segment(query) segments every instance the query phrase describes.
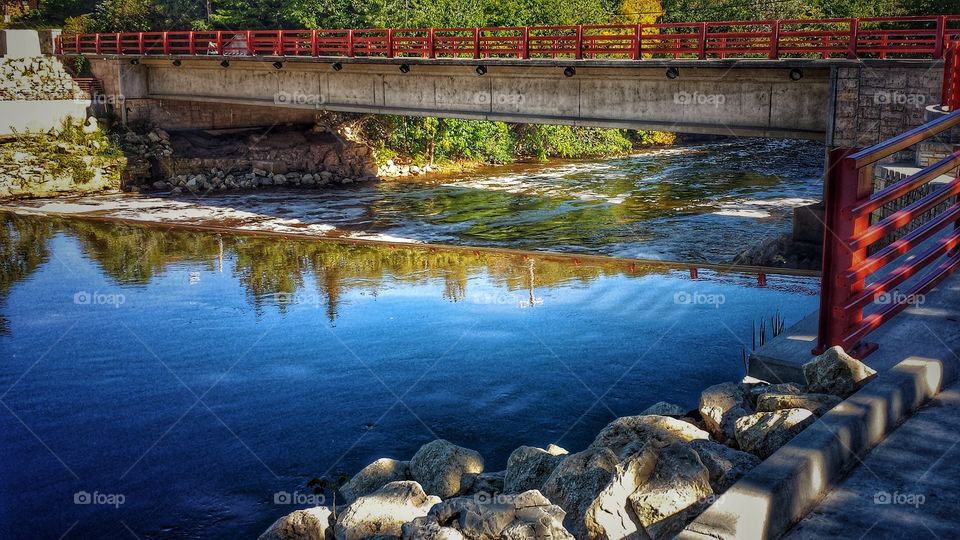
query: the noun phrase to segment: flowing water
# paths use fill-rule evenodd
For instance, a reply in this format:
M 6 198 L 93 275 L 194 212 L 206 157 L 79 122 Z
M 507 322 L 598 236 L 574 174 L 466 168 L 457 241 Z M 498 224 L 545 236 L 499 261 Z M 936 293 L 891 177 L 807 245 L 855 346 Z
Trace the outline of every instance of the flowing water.
M 754 275 L 700 269 L 693 280 L 688 266 L 579 256 L 405 246 L 366 246 L 210 233 L 0 214 L 0 538 L 61 538 L 247 538 L 256 536 L 278 517 L 309 504 L 307 482 L 313 477 L 355 472 L 379 456 L 409 459 L 421 444 L 439 437 L 481 451 L 489 471 L 501 470 L 516 446 L 558 444 L 574 452 L 585 448 L 605 423 L 665 399 L 693 409 L 703 387 L 743 375 L 741 356 L 758 321 L 780 312 L 790 325 L 816 308 L 818 283 L 813 277 L 770 275 L 762 288 Z M 283 217 L 290 223 L 325 223 L 344 229 L 432 242 L 721 262 L 764 238 L 789 230 L 789 209 L 819 195 L 820 146 L 812 143 L 736 141 L 599 161 L 511 167 L 432 182 L 392 182 L 320 192 L 263 192 L 205 197 L 205 203 Z

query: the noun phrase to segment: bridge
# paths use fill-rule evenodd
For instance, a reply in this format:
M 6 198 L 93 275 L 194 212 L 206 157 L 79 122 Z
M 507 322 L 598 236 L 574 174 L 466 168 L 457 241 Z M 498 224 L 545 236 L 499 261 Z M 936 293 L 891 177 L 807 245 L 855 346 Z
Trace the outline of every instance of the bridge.
M 146 104 L 167 103 L 164 124 L 195 121 L 176 117 L 192 114 L 176 102 L 206 103 L 286 109 L 290 118 L 320 110 L 561 124 L 713 134 L 814 139 L 841 146 L 876 142 L 919 124 L 918 110 L 904 105 L 940 103 L 942 93 L 941 64 L 960 35 L 960 15 L 933 17 L 717 22 L 689 23 L 469 28 L 199 31 L 176 31 L 71 35 L 59 37 L 56 51 L 63 56 L 86 55 L 108 94 L 125 102 L 122 111 L 137 115 L 157 108 Z M 262 120 L 263 114 L 252 110 L 226 119 L 212 104 L 207 112 L 213 127 L 237 127 Z M 882 129 L 856 125 L 859 110 L 871 107 L 868 120 L 878 120 L 886 105 Z M 864 87 L 872 92 L 873 105 L 862 104 Z
M 823 215 L 823 281 L 816 339 L 803 347 L 800 358 L 838 344 L 861 358 L 877 349 L 866 337 L 909 307 L 911 298 L 930 292 L 960 266 L 960 110 L 960 15 L 926 17 L 489 28 L 314 30 L 184 31 L 70 35 L 57 39 L 58 55 L 88 57 L 106 92 L 120 97 L 121 112 L 159 119 L 169 127 L 239 127 L 252 122 L 271 123 L 322 110 L 381 113 L 641 129 L 663 129 L 678 132 L 816 139 L 828 146 Z M 891 182 L 885 166 L 895 159 L 909 163 Z

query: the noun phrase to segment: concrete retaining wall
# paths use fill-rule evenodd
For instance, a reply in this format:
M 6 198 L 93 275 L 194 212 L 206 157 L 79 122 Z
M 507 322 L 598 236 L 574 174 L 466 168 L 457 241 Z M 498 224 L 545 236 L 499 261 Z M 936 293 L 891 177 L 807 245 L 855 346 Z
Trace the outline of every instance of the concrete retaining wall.
M 46 131 L 59 128 L 64 120 L 72 118 L 81 122 L 85 121 L 87 116 L 86 112 L 90 102 L 81 100 L 45 100 L 41 101 L 0 101 L 0 136 L 8 136 L 14 133 L 14 130 L 21 133 L 28 131 Z

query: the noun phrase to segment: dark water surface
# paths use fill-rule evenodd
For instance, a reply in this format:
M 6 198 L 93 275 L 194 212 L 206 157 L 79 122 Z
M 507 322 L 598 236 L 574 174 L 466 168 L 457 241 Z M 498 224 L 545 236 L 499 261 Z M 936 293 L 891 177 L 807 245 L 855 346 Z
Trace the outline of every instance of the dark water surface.
M 412 179 L 318 191 L 267 191 L 205 195 L 202 203 L 381 235 L 437 243 L 602 254 L 636 258 L 723 263 L 763 241 L 790 231 L 793 208 L 821 200 L 824 147 L 819 142 L 753 139 L 732 139 L 728 141 L 649 151 L 638 155 L 597 161 L 520 164 L 443 177 L 439 180 Z
M 771 275 L 762 289 L 754 276 L 701 270 L 693 281 L 687 268 L 615 260 L 365 246 L 183 232 L 86 222 L 2 216 L 0 230 L 0 538 L 251 538 L 298 505 L 274 504 L 276 492 L 306 493 L 310 477 L 355 471 L 379 456 L 409 459 L 420 445 L 438 437 L 481 451 L 490 471 L 503 469 L 508 455 L 516 446 L 556 443 L 574 452 L 585 448 L 602 426 L 617 416 L 636 414 L 659 399 L 693 408 L 703 387 L 742 376 L 741 353 L 755 321 L 781 311 L 789 325 L 816 308 L 816 279 Z

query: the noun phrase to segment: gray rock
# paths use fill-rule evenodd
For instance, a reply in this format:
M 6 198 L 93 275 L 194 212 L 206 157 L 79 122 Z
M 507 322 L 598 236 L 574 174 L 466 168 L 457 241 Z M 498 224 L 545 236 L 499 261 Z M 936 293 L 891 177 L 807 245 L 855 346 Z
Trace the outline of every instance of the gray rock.
M 283 185 L 287 183 L 287 179 L 285 175 L 281 174 L 275 174 L 273 177 L 273 181 L 274 185 Z
M 550 501 L 558 505 L 566 512 L 564 526 L 578 538 L 588 538 L 585 523 L 585 516 L 594 500 L 608 485 L 617 473 L 620 460 L 611 449 L 603 447 L 593 447 L 581 452 L 569 455 L 558 465 L 545 482 L 542 492 Z
M 673 538 L 709 504 L 713 494 L 708 471 L 699 458 L 697 453 L 682 443 L 672 443 L 658 451 L 655 466 L 648 480 L 633 493 L 629 497 L 630 504 L 640 522 L 653 539 Z
M 347 507 L 338 517 L 335 527 L 335 536 L 337 540 L 359 540 L 382 536 L 400 537 L 402 533 L 402 525 L 420 517 L 426 516 L 431 507 L 441 502 L 438 497 L 428 496 L 417 482 L 409 481 L 400 481 L 391 483 L 369 495 L 359 498 Z
M 471 495 L 483 494 L 492 495 L 498 494 L 504 492 L 504 487 L 505 471 L 499 471 L 495 472 L 488 472 L 475 475 L 467 475 L 467 483 L 471 484 L 465 495 Z
M 152 184 L 152 188 L 159 190 L 169 189 L 167 188 L 169 187 L 167 183 L 163 181 L 157 181 Z
M 391 482 L 406 480 L 410 479 L 408 463 L 388 458 L 381 458 L 368 465 L 349 480 L 340 490 L 347 502 L 351 502 L 360 497 L 371 494 Z
M 451 527 L 446 527 L 440 526 L 436 519 L 428 515 L 424 517 L 419 517 L 410 522 L 403 525 L 401 536 L 402 540 L 464 540 L 464 536 L 457 530 Z
M 438 439 L 422 446 L 410 461 L 409 467 L 412 478 L 421 484 L 427 493 L 446 499 L 466 492 L 470 487 L 470 475 L 482 474 L 484 465 L 483 458 L 475 451 L 457 446 L 443 439 Z
M 705 427 L 720 442 L 735 439 L 735 423 L 738 418 L 751 414 L 752 411 L 745 392 L 741 385 L 730 382 L 726 382 L 709 387 L 703 391 L 700 398 L 699 407 Z
M 771 412 L 784 409 L 799 408 L 806 409 L 812 412 L 817 416 L 821 416 L 837 405 L 842 402 L 841 398 L 830 394 L 817 394 L 815 393 L 796 395 L 769 393 L 759 397 L 756 410 L 759 412 Z
M 565 514 L 561 508 L 553 504 L 538 491 L 531 490 L 517 495 L 502 495 L 492 498 L 470 497 L 459 497 L 442 502 L 431 509 L 427 519 L 433 519 L 441 527 L 446 526 L 457 530 L 465 538 L 471 540 L 498 540 L 505 537 L 515 537 L 525 530 L 533 530 L 538 534 L 526 538 L 574 539 L 562 525 Z
M 794 383 L 780 383 L 778 384 L 759 384 L 752 387 L 749 391 L 750 401 L 755 405 L 759 397 L 768 393 L 792 395 L 798 395 L 805 392 L 805 386 Z
M 587 538 L 601 540 L 613 540 L 625 538 L 638 539 L 648 537 L 646 530 L 641 523 L 630 502 L 630 496 L 647 482 L 657 462 L 657 454 L 654 449 L 655 445 L 651 444 L 618 465 L 611 481 L 601 490 L 590 504 L 584 516 L 584 527 Z
M 854 393 L 871 380 L 876 377 L 877 372 L 865 364 L 845 353 L 841 347 L 836 346 L 829 349 L 803 366 L 803 370 L 809 392 L 833 394 L 845 398 Z
M 332 512 L 326 507 L 314 507 L 295 511 L 277 520 L 262 534 L 258 538 L 258 540 L 330 540 L 334 539 L 332 520 Z
M 736 439 L 741 449 L 754 454 L 763 459 L 768 457 L 808 426 L 814 422 L 816 418 L 813 413 L 805 409 L 787 409 L 774 412 L 764 412 L 742 417 L 736 421 Z
M 515 450 L 508 459 L 504 480 L 503 492 L 508 493 L 520 493 L 533 489 L 542 489 L 543 484 L 567 453 L 567 451 L 552 445 L 546 450 L 534 447 L 522 446 Z
M 652 415 L 621 417 L 607 425 L 597 436 L 591 444 L 591 448 L 602 447 L 609 448 L 621 459 L 625 459 L 651 442 L 655 441 L 664 444 L 675 442 L 687 442 L 698 439 L 709 439 L 709 434 L 688 422 L 667 416 Z
M 662 401 L 660 401 L 643 411 L 640 415 L 655 415 L 677 417 L 682 417 L 686 415 L 687 409 L 677 405 Z
M 708 469 L 711 487 L 715 493 L 722 493 L 744 476 L 755 467 L 761 463 L 760 459 L 752 454 L 734 449 L 712 441 L 698 440 L 688 443 L 688 447 L 695 451 L 703 464 Z

